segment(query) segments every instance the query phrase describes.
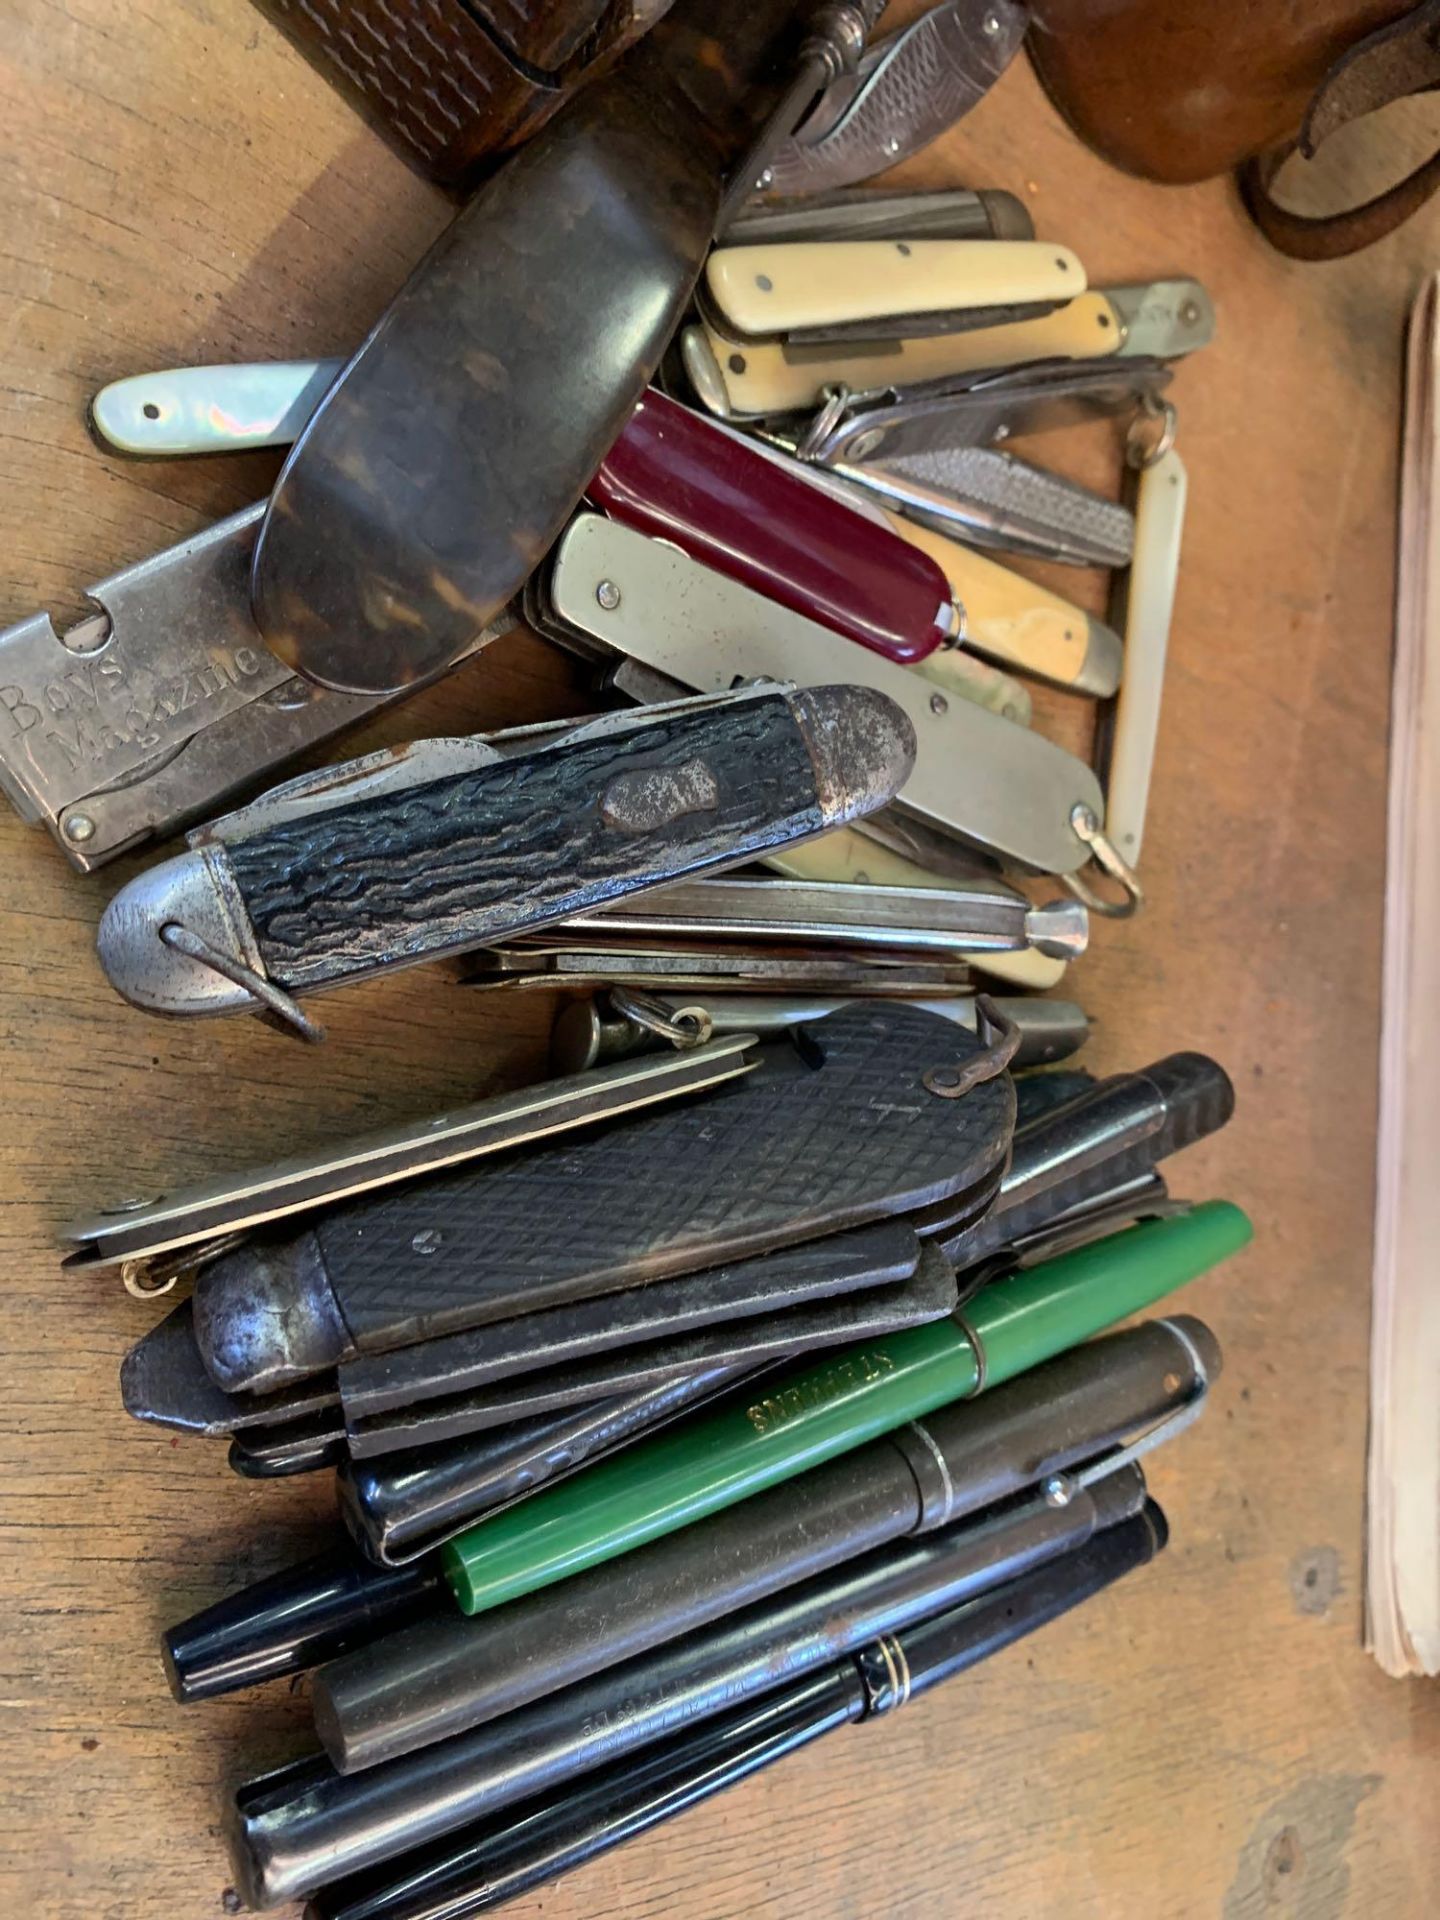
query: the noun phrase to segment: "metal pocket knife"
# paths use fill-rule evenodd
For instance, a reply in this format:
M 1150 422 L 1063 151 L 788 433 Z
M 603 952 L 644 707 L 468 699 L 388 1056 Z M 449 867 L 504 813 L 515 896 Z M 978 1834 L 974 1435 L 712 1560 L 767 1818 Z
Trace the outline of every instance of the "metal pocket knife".
M 814 414 L 800 423 L 767 429 L 767 437 L 821 466 L 896 462 L 909 456 L 1000 445 L 1016 438 L 1118 416 L 1132 419 L 1139 410 L 1153 412 L 1173 378 L 1172 368 L 1158 357 L 1122 353 L 1106 360 L 1045 362 L 998 370 L 983 370 L 911 384 L 884 384 L 866 391 L 832 387 Z
M 918 745 L 915 764 L 899 802 L 901 810 L 956 840 L 985 849 L 1020 870 L 1062 876 L 1093 908 L 1099 899 L 1078 876 L 1094 855 L 1126 888 L 1130 912 L 1138 895 L 1104 835 L 1101 788 L 1091 768 L 1050 741 L 963 700 L 953 700 L 918 675 L 858 648 L 847 666 L 854 681 L 886 694 L 909 716 Z M 693 562 L 669 546 L 590 514 L 574 519 L 554 551 L 545 589 L 556 616 L 601 645 L 695 689 L 719 689 L 750 676 L 786 672 L 800 684 L 827 679 L 833 670 L 833 642 L 827 631 Z
M 732 336 L 704 319 L 682 330 L 681 355 L 688 378 L 705 407 L 721 417 L 783 416 L 815 409 L 832 387 L 861 392 L 938 381 L 1041 362 L 1106 360 L 1132 356 L 1165 360 L 1197 350 L 1214 336 L 1214 310 L 1203 287 L 1194 279 L 1176 279 L 1087 291 L 1041 316 L 953 332 L 927 332 L 922 326 L 908 335 L 865 341 L 797 345 L 774 339 L 747 340 Z
M 944 0 L 909 25 L 867 46 L 854 69 L 827 88 L 795 133 L 771 158 L 762 182 L 765 192 L 809 195 L 844 186 L 876 174 L 917 152 L 969 112 L 999 79 L 1019 49 L 1029 22 L 1028 9 L 1009 0 Z
M 725 1036 L 642 1062 L 596 1063 L 553 1080 L 348 1140 L 339 1146 L 252 1167 L 145 1201 L 102 1210 L 67 1227 L 62 1234 L 69 1266 L 123 1266 L 128 1290 L 147 1296 L 169 1290 L 179 1272 L 197 1265 L 257 1228 L 370 1191 L 635 1111 L 640 1107 L 696 1094 L 752 1070 L 758 1062 L 754 1037 L 729 1030 Z
M 390 698 L 327 693 L 297 676 L 266 648 L 251 619 L 246 582 L 263 505 L 256 505 L 89 588 L 99 611 L 60 635 L 47 613 L 37 613 L 0 634 L 0 786 L 24 820 L 45 825 L 77 869 L 88 872 L 142 841 L 207 815 L 269 768 L 323 742 L 382 707 Z
M 114 897 L 101 922 L 97 946 L 104 971 L 125 999 L 154 1012 L 191 1015 L 264 1009 L 312 1039 L 316 1033 L 294 996 L 519 935 L 636 890 L 733 863 L 863 815 L 893 798 L 914 763 L 914 731 L 891 700 L 864 687 L 833 686 L 805 691 L 768 681 L 735 692 L 507 734 L 434 741 L 360 760 L 291 783 L 192 835 L 190 851 L 139 876 Z

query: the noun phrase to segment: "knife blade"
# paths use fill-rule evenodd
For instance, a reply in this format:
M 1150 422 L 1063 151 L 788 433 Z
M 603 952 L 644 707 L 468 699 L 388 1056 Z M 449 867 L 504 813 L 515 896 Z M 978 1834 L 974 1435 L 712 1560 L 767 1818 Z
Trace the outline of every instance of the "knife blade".
M 724 231 L 724 238 L 733 244 L 891 238 L 984 239 L 1030 240 L 1034 237 L 1033 222 L 1019 197 L 1000 189 L 946 189 L 927 191 L 897 192 L 862 188 L 806 195 L 794 200 L 756 201 L 746 206 Z

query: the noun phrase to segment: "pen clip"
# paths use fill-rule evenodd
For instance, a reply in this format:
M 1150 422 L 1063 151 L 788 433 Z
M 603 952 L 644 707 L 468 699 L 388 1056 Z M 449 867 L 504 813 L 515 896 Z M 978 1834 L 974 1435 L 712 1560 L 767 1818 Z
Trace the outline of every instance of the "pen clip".
M 1118 1450 L 1075 1470 L 1051 1474 L 1043 1483 L 1044 1496 L 1051 1505 L 1066 1506 L 1077 1490 L 1086 1488 L 1141 1460 L 1195 1423 L 1204 1411 L 1212 1384 L 1201 1352 L 1179 1324 L 1169 1320 L 1161 1322 L 1188 1351 L 1194 1371 L 1194 1385 L 1183 1401 Z

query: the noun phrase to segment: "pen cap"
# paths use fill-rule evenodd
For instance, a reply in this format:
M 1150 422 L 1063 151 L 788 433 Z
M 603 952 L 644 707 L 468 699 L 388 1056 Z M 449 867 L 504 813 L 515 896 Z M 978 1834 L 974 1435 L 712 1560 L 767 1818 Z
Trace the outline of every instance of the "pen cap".
M 298 1671 L 357 1646 L 366 1638 L 414 1620 L 443 1596 L 438 1571 L 433 1566 L 388 1570 L 368 1566 L 350 1547 L 338 1547 L 244 1588 L 170 1628 L 162 1637 L 162 1654 L 173 1694 L 181 1703 L 210 1697 Z

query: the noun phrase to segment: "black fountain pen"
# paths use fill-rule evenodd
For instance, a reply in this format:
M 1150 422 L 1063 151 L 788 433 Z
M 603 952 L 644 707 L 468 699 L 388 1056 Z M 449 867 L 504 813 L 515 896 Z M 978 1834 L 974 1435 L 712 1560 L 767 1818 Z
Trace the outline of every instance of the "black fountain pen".
M 1148 1500 L 1142 1511 L 1070 1552 L 980 1597 L 875 1642 L 749 1707 L 710 1721 L 644 1755 L 607 1768 L 559 1794 L 533 1800 L 513 1818 L 484 1822 L 376 1870 L 352 1876 L 311 1896 L 304 1920 L 467 1920 L 552 1880 L 713 1796 L 842 1725 L 882 1716 L 1059 1617 L 1154 1558 L 1166 1544 L 1169 1529 L 1158 1505 Z

